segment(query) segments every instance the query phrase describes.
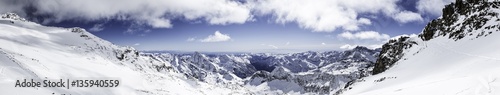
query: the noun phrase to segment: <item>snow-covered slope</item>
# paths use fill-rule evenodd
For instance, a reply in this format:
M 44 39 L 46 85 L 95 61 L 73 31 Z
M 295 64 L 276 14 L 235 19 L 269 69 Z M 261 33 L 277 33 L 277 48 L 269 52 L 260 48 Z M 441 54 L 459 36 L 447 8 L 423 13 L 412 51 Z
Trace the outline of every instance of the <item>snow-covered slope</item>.
M 500 44 L 496 41 L 500 41 L 500 33 L 498 33 L 500 24 L 498 15 L 500 12 L 500 2 L 496 2 L 483 0 L 468 0 L 466 1 L 458 0 L 454 3 L 446 6 L 443 12 L 443 17 L 430 22 L 419 37 L 415 37 L 405 38 L 392 41 L 383 47 L 387 49 L 382 50 L 380 57 L 384 57 L 387 59 L 377 61 L 379 71 L 375 75 L 364 78 L 353 84 L 341 94 L 348 95 L 500 95 Z
M 49 27 L 28 21 L 12 13 L 1 14 L 0 23 L 0 91 L 4 94 L 26 95 L 39 94 L 81 94 L 85 95 L 106 94 L 172 94 L 191 95 L 208 94 L 213 95 L 242 94 L 332 94 L 354 80 L 358 79 L 369 74 L 380 50 L 373 50 L 362 47 L 358 47 L 352 50 L 324 52 L 307 52 L 291 54 L 231 54 L 209 55 L 196 52 L 192 54 L 146 53 L 141 53 L 131 47 L 121 47 L 99 38 L 81 28 L 69 28 Z M 85 87 L 56 88 L 44 87 L 14 87 L 17 80 L 23 81 L 23 79 L 32 79 L 36 81 L 66 79 L 74 80 L 85 79 L 99 80 L 110 79 L 120 80 L 120 86 L 111 88 Z
M 241 79 L 247 77 L 253 74 L 256 70 L 250 63 L 250 61 L 244 56 L 238 56 L 226 54 L 224 55 L 217 55 L 212 57 L 196 52 L 192 54 L 181 54 L 159 53 L 145 53 L 141 55 L 148 56 L 154 59 L 171 65 L 174 71 L 182 74 L 186 77 L 213 84 L 242 84 Z
M 318 52 L 308 52 L 285 55 L 255 55 L 252 57 L 259 59 L 265 59 L 256 62 L 263 63 L 272 64 L 274 69 L 270 72 L 264 71 L 258 71 L 247 80 L 247 85 L 256 86 L 265 86 L 269 87 L 269 90 L 274 90 L 281 91 L 285 93 L 303 93 L 326 94 L 333 94 L 344 87 L 350 82 L 368 75 L 371 71 L 376 58 L 374 57 L 378 56 L 379 50 L 371 50 L 364 47 L 356 47 L 355 49 L 346 51 Z M 263 94 L 270 94 L 268 93 L 260 93 Z
M 91 34 L 80 28 L 66 28 L 48 27 L 27 21 L 13 13 L 2 14 L 0 20 L 0 90 L 1 94 L 14 95 L 53 94 L 75 94 L 86 95 L 117 94 L 121 95 L 140 94 L 176 94 L 189 95 L 204 94 L 208 93 L 213 94 L 243 94 L 249 92 L 241 86 L 235 85 L 214 85 L 185 78 L 182 74 L 174 72 L 170 64 L 155 60 L 150 57 L 144 56 L 140 56 L 136 50 L 130 47 L 122 47 L 114 45 Z M 14 86 L 17 80 L 22 80 L 24 79 L 45 80 L 72 79 L 70 80 L 85 79 L 99 80 L 108 79 L 115 79 L 120 80 L 120 86 L 113 88 L 99 88 L 95 87 L 89 88 L 79 88 L 75 87 L 65 88 L 35 87 L 31 87 L 23 88 Z

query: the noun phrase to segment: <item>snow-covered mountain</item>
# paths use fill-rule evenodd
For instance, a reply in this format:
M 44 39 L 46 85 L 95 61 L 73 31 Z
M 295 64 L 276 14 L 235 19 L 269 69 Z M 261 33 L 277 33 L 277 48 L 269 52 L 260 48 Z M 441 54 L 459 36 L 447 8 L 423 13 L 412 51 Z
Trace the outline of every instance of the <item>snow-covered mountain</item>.
M 166 63 L 171 65 L 173 70 L 180 73 L 184 74 L 186 77 L 209 83 L 232 83 L 237 82 L 250 75 L 257 70 L 250 64 L 250 62 L 245 56 L 237 57 L 234 55 L 224 54 L 226 55 L 219 55 L 210 57 L 204 54 L 196 52 L 192 54 L 182 54 L 160 53 L 145 53 L 141 55 L 148 56 L 158 61 Z
M 182 73 L 176 73 L 171 64 L 156 60 L 147 56 L 141 56 L 134 48 L 118 46 L 95 36 L 81 28 L 63 28 L 42 26 L 36 23 L 25 20 L 17 15 L 12 13 L 7 14 L 2 14 L 0 20 L 0 93 L 8 95 L 58 94 L 104 95 L 115 94 L 123 95 L 138 94 L 180 94 L 184 95 L 209 94 L 247 94 L 251 92 L 242 86 L 230 84 L 222 85 L 215 85 L 186 78 Z M 120 80 L 118 87 L 109 88 L 89 87 L 56 88 L 50 87 L 13 87 L 17 80 L 22 80 L 24 79 L 45 80 L 72 79 L 70 80 L 85 79 L 99 80 L 108 79 L 113 79 Z M 205 60 L 195 60 L 202 63 Z
M 499 24 L 500 3 L 496 0 L 457 0 L 453 3 L 448 5 L 443 9 L 443 15 L 439 18 L 431 21 L 419 36 L 405 37 L 401 37 L 390 41 L 383 46 L 380 56 L 375 65 L 373 72 L 374 75 L 360 79 L 343 90 L 342 94 L 347 95 L 453 95 L 496 95 L 500 94 L 500 64 L 500 44 L 496 43 L 500 40 L 500 22 Z
M 357 47 L 353 49 L 345 51 L 317 52 L 308 52 L 288 54 L 270 54 L 266 53 L 252 54 L 215 54 L 205 55 L 197 52 L 190 54 L 152 53 L 143 53 L 142 56 L 149 56 L 154 59 L 166 63 L 170 63 L 173 68 L 176 72 L 183 73 L 186 77 L 213 84 L 232 84 L 245 85 L 256 92 L 263 92 L 259 94 L 306 93 L 325 94 L 333 93 L 342 88 L 349 82 L 365 76 L 370 73 L 380 49 L 372 50 L 365 47 Z
M 266 61 L 274 65 L 273 70 L 269 72 L 267 71 L 258 71 L 245 82 L 250 85 L 259 86 L 267 86 L 272 90 L 279 90 L 286 93 L 295 92 L 299 92 L 301 93 L 306 92 L 318 94 L 333 94 L 344 87 L 348 83 L 368 75 L 371 71 L 377 56 L 380 50 L 371 50 L 364 47 L 357 47 L 352 50 L 350 50 L 339 52 L 336 51 L 319 53 L 320 52 L 308 52 L 293 54 L 287 56 L 283 56 L 255 55 L 258 59 L 264 59 L 256 62 L 261 63 L 266 63 Z
M 334 93 L 348 83 L 370 73 L 377 56 L 380 50 L 371 50 L 364 47 L 358 47 L 352 50 L 344 51 L 318 52 L 308 52 L 288 54 L 204 54 L 196 52 L 191 54 L 149 53 L 141 53 L 131 47 L 118 46 L 95 36 L 81 28 L 64 28 L 44 26 L 27 20 L 13 13 L 1 14 L 0 23 L 0 91 L 4 94 L 30 95 L 35 94 L 153 94 L 175 94 L 190 95 L 207 94 L 216 95 L 239 94 L 327 94 Z M 120 80 L 120 86 L 113 88 L 72 87 L 68 88 L 32 87 L 13 87 L 16 82 L 25 79 L 32 79 L 36 81 L 66 79 L 76 80 L 81 79 L 91 79 L 95 80 L 110 79 Z
M 290 70 L 295 73 L 299 72 L 303 72 L 311 70 L 320 68 L 336 62 L 342 61 L 355 62 L 361 61 L 366 62 L 375 62 L 377 56 L 380 50 L 372 50 L 365 47 L 357 47 L 353 49 L 345 51 L 340 51 L 318 52 L 312 52 L 312 51 L 300 53 L 288 54 L 275 55 L 269 54 L 258 54 L 252 55 L 252 58 L 250 60 L 256 68 L 261 70 L 272 71 L 274 67 L 278 66 L 282 66 Z

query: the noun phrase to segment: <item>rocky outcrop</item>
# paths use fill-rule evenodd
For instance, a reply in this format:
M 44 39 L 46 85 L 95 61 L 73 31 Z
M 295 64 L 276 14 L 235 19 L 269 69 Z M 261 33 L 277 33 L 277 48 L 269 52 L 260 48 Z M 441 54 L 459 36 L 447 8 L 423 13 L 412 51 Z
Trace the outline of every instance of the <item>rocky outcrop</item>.
M 490 25 L 485 25 L 489 21 L 500 21 L 498 17 L 499 13 L 498 14 L 498 9 L 500 6 L 500 2 L 489 2 L 486 0 L 456 0 L 455 2 L 445 6 L 446 7 L 442 10 L 443 14 L 440 18 L 433 20 L 427 24 L 423 31 L 419 36 L 419 37 L 425 41 L 430 40 L 435 37 L 440 36 L 445 36 L 451 39 L 458 40 L 463 38 L 466 36 L 473 36 L 476 38 L 483 36 L 486 36 L 500 29 L 500 25 L 496 24 Z M 483 30 L 480 32 L 473 32 L 473 30 Z
M 479 37 L 486 36 L 494 32 L 500 31 L 500 24 L 487 24 L 487 22 L 496 22 L 500 21 L 499 17 L 498 17 L 500 9 L 500 2 L 495 1 L 493 2 L 489 2 L 486 0 L 456 0 L 455 3 L 448 4 L 442 11 L 443 13 L 442 17 L 431 21 L 427 24 L 422 33 L 418 35 L 423 41 L 427 41 L 440 36 L 447 37 L 456 41 L 464 38 L 468 37 L 469 41 Z M 391 40 L 387 43 L 383 45 L 381 53 L 377 61 L 373 70 L 373 74 L 377 74 L 382 72 L 386 70 L 399 60 L 404 54 L 402 53 L 405 49 L 410 48 L 413 44 L 417 44 L 416 42 L 407 40 L 410 37 L 402 37 L 397 39 Z
M 390 40 L 389 42 L 383 45 L 382 50 L 380 53 L 379 57 L 376 62 L 372 72 L 373 75 L 383 72 L 392 66 L 404 55 L 403 51 L 408 48 L 413 47 L 411 46 L 418 43 L 409 40 L 410 37 L 404 36 L 403 36 L 401 38 L 395 39 Z

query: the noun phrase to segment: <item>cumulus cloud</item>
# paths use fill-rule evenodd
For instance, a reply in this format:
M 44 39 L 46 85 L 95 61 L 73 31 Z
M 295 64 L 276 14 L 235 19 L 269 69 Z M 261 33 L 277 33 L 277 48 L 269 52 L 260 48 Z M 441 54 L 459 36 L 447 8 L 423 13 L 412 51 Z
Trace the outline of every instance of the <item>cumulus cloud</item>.
M 379 40 L 375 42 L 363 43 L 346 44 L 339 47 L 341 49 L 352 49 L 358 46 L 363 46 L 372 49 L 380 48 L 390 39 L 397 39 L 404 36 L 414 38 L 418 36 L 419 35 L 413 34 L 404 34 L 400 35 L 392 37 L 389 38 L 389 36 L 385 37 L 381 37 L 385 40 Z M 344 32 L 344 33 L 341 34 L 350 35 L 345 37 L 349 38 L 347 37 L 352 37 L 351 39 L 360 39 L 363 37 L 356 37 L 357 34 L 358 36 L 363 33 L 360 33 L 362 32 L 353 34 Z M 378 33 L 370 33 L 370 35 L 374 35 Z M 371 37 L 372 39 L 378 37 Z M 370 32 L 366 32 L 364 33 L 368 33 Z M 382 35 L 384 35 L 383 33 Z
M 102 31 L 104 28 L 104 24 L 96 24 L 88 30 L 95 32 Z
M 406 34 L 402 34 L 402 35 L 395 36 L 390 38 L 391 39 L 397 39 L 401 37 L 408 37 L 413 38 L 411 37 L 416 37 L 419 35 L 415 34 L 409 34 L 411 35 Z
M 406 23 L 416 21 L 421 21 L 421 16 L 413 12 L 404 10 L 396 4 L 400 0 L 297 0 L 292 1 L 287 0 L 250 0 L 246 1 L 232 0 L 0 0 L 0 12 L 17 12 L 23 14 L 27 14 L 42 15 L 46 18 L 42 22 L 57 22 L 69 20 L 79 20 L 92 21 L 106 19 L 113 19 L 130 21 L 136 24 L 149 26 L 155 28 L 169 28 L 174 27 L 171 20 L 178 19 L 197 22 L 200 21 L 213 25 L 242 24 L 246 22 L 255 20 L 254 16 L 266 16 L 271 15 L 273 20 L 277 23 L 297 23 L 301 28 L 308 29 L 318 32 L 332 32 L 338 29 L 353 31 L 359 30 L 363 26 L 372 24 L 372 21 L 366 17 L 360 16 L 360 14 L 378 15 L 390 17 L 401 23 Z M 419 11 L 435 13 L 433 11 L 442 9 L 433 7 L 442 5 L 449 0 L 419 0 L 418 7 Z M 25 11 L 27 6 L 37 11 Z M 438 2 L 437 4 L 432 2 Z
M 418 9 L 420 13 L 428 13 L 433 15 L 438 16 L 442 14 L 442 9 L 446 6 L 444 5 L 451 4 L 449 3 L 456 1 L 454 0 L 420 0 L 415 4 L 417 4 L 416 7 Z
M 398 15 L 407 15 L 409 14 L 414 17 L 419 15 L 412 14 L 408 11 L 404 11 L 404 14 L 401 14 L 402 9 L 399 8 L 396 4 L 398 0 L 332 0 L 294 0 L 292 3 L 288 0 L 252 0 L 251 3 L 254 9 L 257 13 L 262 15 L 269 14 L 273 15 L 276 19 L 275 22 L 280 23 L 296 22 L 301 28 L 311 29 L 317 32 L 331 32 L 339 28 L 346 30 L 359 30 L 360 26 L 367 25 L 371 25 L 371 21 L 366 18 L 360 17 L 359 14 L 376 14 L 380 13 L 383 15 L 396 19 Z M 396 20 L 398 21 L 402 21 L 405 23 L 411 21 L 415 21 L 414 18 L 404 18 L 398 17 L 402 20 Z
M 350 42 L 350 43 L 349 44 L 345 44 L 339 47 L 341 49 L 352 49 L 358 46 L 362 46 L 371 49 L 381 48 L 389 39 L 393 39 L 388 35 L 386 34 L 382 34 L 375 31 L 363 31 L 354 33 L 349 32 L 345 32 L 338 34 L 338 37 L 340 38 L 347 39 L 351 40 L 346 42 Z M 363 40 L 360 44 L 359 40 Z M 410 35 L 413 36 L 415 36 L 415 34 Z M 350 41 L 355 41 L 353 42 Z
M 373 31 L 362 31 L 360 32 L 354 33 L 354 34 L 350 32 L 344 32 L 338 35 L 339 37 L 349 39 L 359 39 L 364 40 L 368 39 L 377 40 L 386 40 L 390 38 L 390 36 L 386 34 L 381 34 L 377 32 Z
M 408 11 L 401 11 L 401 12 L 395 15 L 394 19 L 399 22 L 403 23 L 414 22 L 422 22 L 423 20 L 423 19 L 420 14 Z
M 237 1 L 227 0 L 0 0 L 0 12 L 9 12 L 13 11 L 23 13 L 32 13 L 28 11 L 23 11 L 23 7 L 29 6 L 37 9 L 32 14 L 50 15 L 50 18 L 46 18 L 44 22 L 58 22 L 66 20 L 94 20 L 107 19 L 130 20 L 136 23 L 148 25 L 154 28 L 169 28 L 173 26 L 171 22 L 172 19 L 201 20 L 211 24 L 222 25 L 236 23 L 243 23 L 252 19 L 249 7 Z
M 202 42 L 219 42 L 228 41 L 232 38 L 227 34 L 223 34 L 218 31 L 217 31 L 213 34 L 215 35 L 209 35 L 209 36 L 205 38 L 200 40 Z

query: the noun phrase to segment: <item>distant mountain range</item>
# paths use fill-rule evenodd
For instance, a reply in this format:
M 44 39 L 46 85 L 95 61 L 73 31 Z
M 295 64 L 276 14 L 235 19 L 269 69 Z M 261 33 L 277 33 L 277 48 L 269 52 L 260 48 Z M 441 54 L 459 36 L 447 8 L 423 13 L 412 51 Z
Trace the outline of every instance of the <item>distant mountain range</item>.
M 500 95 L 500 54 L 498 42 L 500 38 L 500 26 L 499 22 L 500 2 L 492 0 L 457 0 L 453 3 L 448 5 L 443 10 L 443 16 L 430 22 L 418 36 L 403 36 L 390 40 L 379 49 L 369 49 L 365 47 L 357 47 L 351 50 L 318 52 L 311 51 L 307 52 L 282 54 L 237 52 L 233 53 L 211 52 L 212 53 L 198 52 L 153 51 L 139 51 L 131 47 L 124 47 L 115 45 L 92 34 L 81 28 L 64 28 L 44 26 L 24 19 L 13 13 L 0 14 L 0 93 L 9 95 L 58 94 L 108 95 L 113 94 L 164 94 L 198 95 L 202 94 L 219 95 L 313 94 L 344 95 L 437 95 L 460 94 L 465 95 L 482 94 Z M 113 79 L 120 80 L 120 86 L 113 88 L 83 88 L 31 87 L 25 88 L 12 86 L 16 81 L 27 79 L 38 81 L 52 79 L 85 79 Z
M 301 53 L 281 54 L 258 53 L 256 54 L 245 53 L 237 54 L 205 54 L 197 52 L 191 53 L 180 53 L 180 54 L 160 52 L 145 52 L 140 55 L 145 56 L 149 56 L 161 62 L 170 63 L 175 71 L 183 74 L 187 77 L 214 84 L 225 83 L 230 83 L 245 82 L 240 85 L 250 85 L 254 86 L 265 85 L 273 89 L 283 90 L 286 94 L 291 91 L 306 93 L 304 92 L 311 92 L 315 93 L 320 92 L 324 94 L 337 91 L 348 82 L 364 76 L 369 73 L 375 62 L 380 49 L 372 50 L 365 47 L 357 47 L 353 49 L 345 51 L 315 52 L 310 51 Z M 288 85 L 296 85 L 295 89 L 282 88 L 282 87 Z M 315 79 L 310 77 L 313 76 L 326 76 L 322 79 Z M 274 83 L 278 81 L 282 83 L 271 85 L 264 83 Z M 330 80 L 335 77 L 340 79 L 334 81 Z M 276 77 L 280 75 L 287 75 L 282 78 Z M 328 82 L 330 84 L 323 84 Z

